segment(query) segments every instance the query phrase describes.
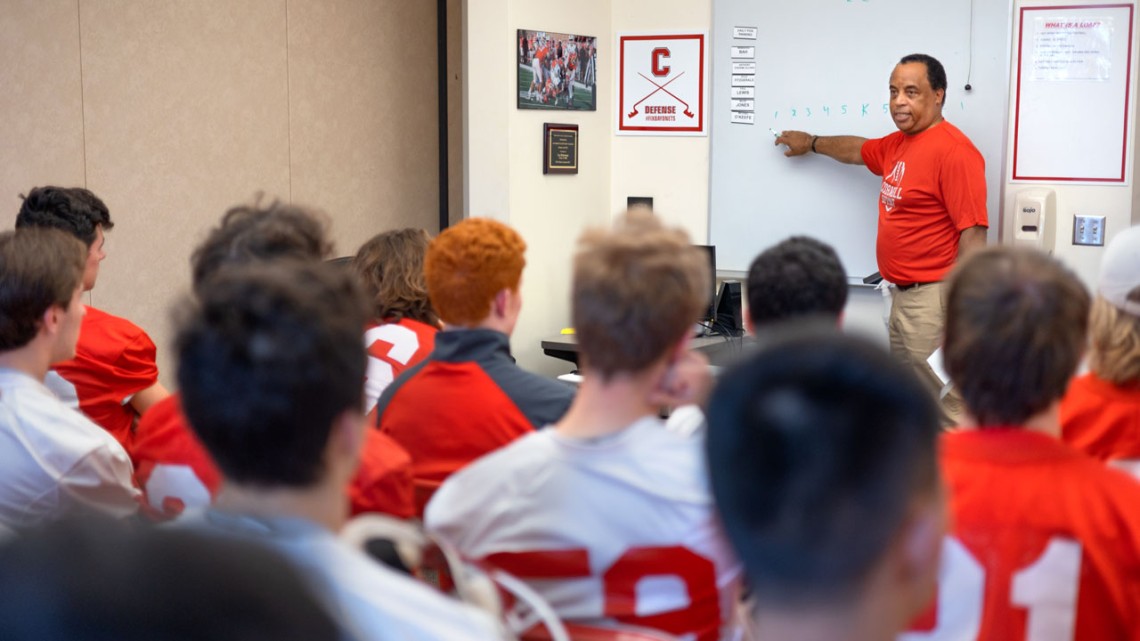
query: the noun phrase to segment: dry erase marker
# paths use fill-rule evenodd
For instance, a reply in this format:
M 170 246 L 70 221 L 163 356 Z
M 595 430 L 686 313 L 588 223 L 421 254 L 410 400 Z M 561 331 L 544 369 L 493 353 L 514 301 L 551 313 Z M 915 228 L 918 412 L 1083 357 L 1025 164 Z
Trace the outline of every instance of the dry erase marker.
M 769 127 L 769 131 L 773 134 L 773 136 L 777 138 L 779 137 L 779 133 L 777 132 L 773 129 Z

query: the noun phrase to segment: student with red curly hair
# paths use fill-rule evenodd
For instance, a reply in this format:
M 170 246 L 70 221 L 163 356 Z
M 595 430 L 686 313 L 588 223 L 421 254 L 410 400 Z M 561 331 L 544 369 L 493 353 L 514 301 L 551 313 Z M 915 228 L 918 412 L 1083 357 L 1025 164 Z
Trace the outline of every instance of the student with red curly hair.
M 377 403 L 378 428 L 402 445 L 411 456 L 419 512 L 430 494 L 445 478 L 471 461 L 563 416 L 573 396 L 572 387 L 522 370 L 511 355 L 509 341 L 521 309 L 520 285 L 526 245 L 518 233 L 503 223 L 473 217 L 443 231 L 429 246 L 423 263 L 430 300 L 445 328 L 435 336 L 435 347 L 427 359 L 402 374 L 384 390 Z

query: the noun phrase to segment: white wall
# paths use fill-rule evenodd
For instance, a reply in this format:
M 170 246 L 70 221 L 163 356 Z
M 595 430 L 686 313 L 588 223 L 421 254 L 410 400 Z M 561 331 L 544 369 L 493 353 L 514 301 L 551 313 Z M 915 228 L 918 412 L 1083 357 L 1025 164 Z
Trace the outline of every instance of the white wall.
M 708 237 L 710 136 L 663 137 L 613 136 L 614 125 L 611 121 L 610 128 L 612 157 L 611 210 L 618 213 L 625 208 L 627 196 L 653 196 L 655 211 L 668 222 L 686 228 L 695 243 L 705 244 Z M 710 32 L 712 0 L 619 0 L 612 3 L 613 36 L 611 45 L 619 33 L 685 31 Z M 610 89 L 603 98 L 613 104 L 617 93 L 616 60 L 602 67 L 610 81 Z M 711 77 L 705 77 L 705 105 L 711 104 Z
M 1056 234 L 1054 255 L 1071 267 L 1091 289 L 1095 287 L 1104 247 L 1076 246 L 1072 244 L 1073 215 L 1077 214 L 1102 215 L 1106 217 L 1106 244 L 1118 233 L 1133 224 L 1134 181 L 1124 185 L 1076 185 L 1033 183 L 1013 183 L 1009 181 L 1009 158 L 1012 154 L 1013 121 L 1016 89 L 1011 81 L 1009 125 L 1009 139 L 1007 143 L 1007 169 L 1004 173 L 1006 178 L 1003 188 L 1004 211 L 1013 213 L 1014 201 L 1019 190 L 1030 188 L 1048 188 L 1056 191 Z M 1138 34 L 1134 23 L 1131 67 L 1132 71 L 1130 104 L 1126 112 L 1130 115 L 1127 136 L 1129 143 L 1128 157 L 1133 158 L 1135 127 L 1138 48 L 1136 44 Z M 1019 23 L 1017 12 L 1023 4 L 1029 6 L 1043 6 L 1060 5 L 1069 6 L 1098 4 L 1096 2 L 1063 0 L 1034 0 L 1028 3 L 1017 0 L 1014 7 L 1013 43 L 1017 42 Z M 1014 228 L 1011 217 L 1002 227 L 1002 244 L 1012 244 Z M 1012 50 L 1009 63 L 1012 78 L 1016 78 L 1017 52 Z M 1117 36 L 1123 38 L 1119 30 Z
M 522 282 L 523 312 L 511 341 L 513 353 L 522 367 L 549 375 L 569 371 L 569 365 L 541 354 L 540 340 L 570 324 L 569 291 L 571 258 L 577 236 L 588 226 L 608 224 L 611 215 L 610 196 L 611 155 L 610 136 L 613 108 L 609 86 L 599 85 L 597 112 L 520 110 L 515 107 L 517 29 L 551 30 L 598 37 L 599 75 L 604 79 L 609 71 L 612 52 L 610 0 L 582 0 L 571 5 L 520 0 L 470 0 L 465 7 L 465 147 L 467 176 L 465 198 L 467 215 L 493 217 L 512 225 L 528 243 L 527 263 Z M 543 122 L 579 124 L 579 173 L 575 175 L 543 175 L 541 167 Z

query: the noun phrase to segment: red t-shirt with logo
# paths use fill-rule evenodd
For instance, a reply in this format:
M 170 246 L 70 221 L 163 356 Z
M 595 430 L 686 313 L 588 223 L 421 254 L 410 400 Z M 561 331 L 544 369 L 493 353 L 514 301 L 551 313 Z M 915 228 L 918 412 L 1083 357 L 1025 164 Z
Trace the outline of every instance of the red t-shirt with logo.
M 880 272 L 886 280 L 899 285 L 940 281 L 955 263 L 960 232 L 972 226 L 988 226 L 984 161 L 981 154 L 960 130 L 944 120 L 917 134 L 908 135 L 898 131 L 885 137 L 866 141 L 861 148 L 862 159 L 871 172 L 882 177 L 876 253 Z

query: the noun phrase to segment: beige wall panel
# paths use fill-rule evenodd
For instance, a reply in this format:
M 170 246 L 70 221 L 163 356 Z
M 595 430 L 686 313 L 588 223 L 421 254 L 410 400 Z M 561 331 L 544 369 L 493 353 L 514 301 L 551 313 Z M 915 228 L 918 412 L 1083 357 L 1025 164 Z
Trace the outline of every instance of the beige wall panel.
M 52 184 L 81 187 L 84 183 L 82 102 L 80 70 L 79 15 L 77 0 L 3 0 L 0 9 L 0 163 L 0 229 L 11 229 L 20 203 L 18 195 L 37 185 Z
M 438 135 L 436 81 L 436 3 L 423 0 L 288 0 L 292 194 L 294 202 L 321 207 L 333 217 L 338 254 L 349 255 L 374 234 L 387 229 L 408 226 L 422 227 L 434 234 L 438 227 Z
M 230 205 L 248 200 L 256 190 L 289 198 L 285 0 L 147 0 L 83 1 L 81 11 L 88 186 L 109 205 L 116 227 L 108 238 L 108 255 L 92 298 L 95 305 L 130 318 L 147 330 L 158 343 L 163 382 L 174 383 L 174 369 L 169 347 L 169 308 L 189 284 L 188 258 L 194 246 Z

